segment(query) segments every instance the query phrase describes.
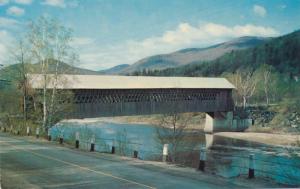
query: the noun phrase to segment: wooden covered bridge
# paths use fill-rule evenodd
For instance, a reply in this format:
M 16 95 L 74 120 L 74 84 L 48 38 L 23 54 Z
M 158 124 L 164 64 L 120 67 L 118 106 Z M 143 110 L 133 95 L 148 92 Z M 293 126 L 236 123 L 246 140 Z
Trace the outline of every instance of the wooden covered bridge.
M 56 86 L 57 90 L 70 90 L 74 93 L 75 110 L 71 113 L 67 114 L 67 118 L 88 118 L 114 116 L 120 116 L 175 113 L 194 112 L 207 112 L 206 129 L 208 131 L 224 130 L 228 130 L 229 125 L 232 120 L 232 113 L 234 106 L 232 96 L 233 85 L 224 78 L 179 77 L 159 77 L 137 76 L 112 76 L 90 75 L 60 75 Z M 33 74 L 29 76 L 30 86 L 35 89 L 42 89 L 45 82 L 43 75 Z M 55 86 L 54 81 L 54 75 L 47 75 L 47 88 L 50 89 Z

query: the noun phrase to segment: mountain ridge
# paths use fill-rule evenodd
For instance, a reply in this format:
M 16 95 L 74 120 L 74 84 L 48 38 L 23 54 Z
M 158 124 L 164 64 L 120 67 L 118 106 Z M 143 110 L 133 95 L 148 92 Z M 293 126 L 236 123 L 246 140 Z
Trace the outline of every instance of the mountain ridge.
M 132 75 L 143 75 L 166 76 L 191 76 L 195 77 L 200 76 L 220 76 L 225 73 L 233 73 L 241 69 L 247 69 L 254 70 L 258 69 L 261 65 L 268 65 L 273 67 L 276 72 L 288 74 L 291 77 L 300 77 L 300 30 L 296 30 L 296 31 L 285 35 L 270 39 L 270 40 L 264 43 L 251 48 L 239 50 L 234 50 L 225 54 L 218 58 L 214 60 L 210 61 L 196 61 L 189 64 L 173 68 L 169 68 L 161 70 L 150 70 L 142 72 L 133 72 Z
M 108 75 L 110 74 L 114 75 L 117 74 L 124 69 L 130 66 L 129 64 L 121 64 L 110 68 L 98 71 L 96 71 L 100 74 Z
M 119 74 L 126 74 L 131 73 L 135 71 L 150 70 L 159 70 L 181 66 L 189 64 L 196 61 L 210 61 L 215 59 L 233 50 L 239 50 L 253 47 L 257 45 L 262 44 L 272 38 L 259 37 L 251 36 L 246 36 L 244 37 L 236 38 L 229 41 L 203 48 L 192 48 L 182 49 L 171 53 L 165 54 L 161 54 L 147 57 L 142 59 L 120 71 Z

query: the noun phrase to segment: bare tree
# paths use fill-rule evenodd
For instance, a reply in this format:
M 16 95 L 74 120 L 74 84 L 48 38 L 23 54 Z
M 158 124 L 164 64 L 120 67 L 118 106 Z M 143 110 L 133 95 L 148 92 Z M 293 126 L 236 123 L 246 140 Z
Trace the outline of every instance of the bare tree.
M 178 156 L 178 152 L 180 144 L 184 142 L 183 141 L 185 135 L 184 131 L 185 131 L 188 125 L 188 121 L 190 120 L 190 116 L 184 116 L 181 114 L 175 112 L 167 115 L 163 115 L 160 122 L 159 126 L 156 130 L 156 134 L 158 139 L 161 144 L 169 144 L 171 148 L 170 149 L 170 153 L 172 162 L 176 162 Z
M 127 130 L 125 129 L 122 130 L 124 131 L 118 131 L 116 134 L 116 143 L 119 154 L 124 156 L 125 154 L 126 156 L 126 153 L 129 147 L 129 142 L 130 144 L 128 137 Z
M 77 60 L 77 57 L 75 53 L 70 45 L 70 43 L 72 40 L 72 32 L 70 29 L 66 28 L 56 21 L 53 21 L 53 37 L 54 39 L 52 44 L 53 48 L 53 51 L 51 59 L 55 62 L 54 82 L 53 85 L 50 103 L 49 116 L 48 125 L 52 125 L 52 118 L 55 111 L 55 102 L 57 87 L 59 83 L 59 79 L 61 82 L 65 82 L 65 79 L 64 79 L 58 75 L 62 74 L 68 70 L 60 71 L 59 73 L 59 66 L 61 62 L 69 62 L 69 63 L 73 62 Z
M 242 98 L 243 102 L 242 102 L 244 110 L 246 108 L 248 99 L 252 97 L 255 91 L 257 82 L 253 75 L 253 72 L 249 71 L 237 71 L 237 72 L 233 77 L 234 83 L 236 87 L 238 95 Z
M 236 88 L 238 86 L 238 82 L 239 78 L 237 75 L 238 74 L 231 74 L 233 75 L 229 74 L 231 75 L 227 76 L 230 81 L 230 83 L 231 81 Z M 234 90 L 233 93 L 234 104 L 237 105 L 238 105 L 238 103 L 240 100 L 240 96 L 237 91 L 238 90 Z
M 269 98 L 269 94 L 271 83 L 271 69 L 269 67 L 265 66 L 264 66 L 263 71 L 264 86 L 264 90 L 266 101 L 266 105 L 268 106 L 270 101 Z
M 49 125 L 51 125 L 53 121 L 53 115 L 55 111 L 55 106 L 59 103 L 55 103 L 57 94 L 57 87 L 59 82 L 64 82 L 62 77 L 58 75 L 64 73 L 59 71 L 59 69 L 61 62 L 65 61 L 69 63 L 74 61 L 77 57 L 70 45 L 72 38 L 72 33 L 70 29 L 66 28 L 62 25 L 56 20 L 44 16 L 39 18 L 36 22 L 32 22 L 30 26 L 30 31 L 28 37 L 31 45 L 31 49 L 33 56 L 41 65 L 41 73 L 43 76 L 43 128 L 47 129 Z M 51 71 L 49 68 L 50 64 L 55 64 L 54 74 L 50 76 L 49 75 Z M 49 98 L 47 94 L 49 90 L 48 87 L 50 84 L 51 81 L 51 94 Z
M 27 50 L 25 49 L 27 48 L 25 43 L 23 42 L 25 41 L 20 40 L 17 47 L 13 52 L 13 57 L 16 63 L 21 65 L 20 66 L 19 75 L 17 81 L 18 79 L 18 87 L 22 90 L 23 108 L 23 118 L 26 124 L 27 118 L 27 100 L 28 88 L 27 75 L 29 71 L 28 65 L 29 61 L 29 55 Z
M 22 123 L 24 128 L 26 127 L 28 116 L 28 109 L 27 105 L 28 95 L 30 92 L 27 80 L 27 74 L 28 74 L 30 70 L 30 66 L 29 61 L 30 63 L 30 58 L 28 50 L 28 44 L 22 39 L 20 39 L 15 47 L 12 47 L 10 53 L 12 63 L 13 62 L 17 65 L 15 71 L 16 73 L 18 73 L 13 75 L 15 82 L 16 80 L 15 86 L 16 84 L 17 89 L 21 91 L 20 96 L 21 94 L 22 100 L 22 107 L 23 119 Z
M 29 41 L 31 45 L 31 51 L 33 56 L 36 60 L 37 62 L 41 64 L 41 72 L 43 76 L 43 128 L 46 128 L 47 120 L 47 97 L 46 99 L 47 91 L 47 72 L 48 62 L 50 59 L 51 55 L 50 42 L 52 39 L 51 32 L 50 32 L 52 28 L 47 18 L 45 17 L 40 17 L 37 22 L 32 22 L 30 26 L 30 31 L 28 37 Z

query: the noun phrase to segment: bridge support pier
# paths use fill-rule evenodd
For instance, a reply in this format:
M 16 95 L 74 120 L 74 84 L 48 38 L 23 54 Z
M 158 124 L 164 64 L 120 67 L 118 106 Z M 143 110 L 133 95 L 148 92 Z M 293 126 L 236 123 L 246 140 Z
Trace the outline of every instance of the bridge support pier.
M 206 118 L 205 123 L 204 132 L 208 133 L 221 132 L 230 131 L 234 131 L 236 130 L 233 125 L 233 112 L 210 112 L 206 113 Z
M 206 133 L 205 136 L 205 143 L 206 149 L 208 149 L 213 146 L 214 138 L 214 134 L 212 133 Z

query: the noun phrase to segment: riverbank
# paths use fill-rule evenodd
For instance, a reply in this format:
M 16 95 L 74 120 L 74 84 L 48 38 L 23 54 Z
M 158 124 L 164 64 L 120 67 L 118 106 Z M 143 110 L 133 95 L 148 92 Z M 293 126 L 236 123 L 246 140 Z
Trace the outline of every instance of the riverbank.
M 222 132 L 214 134 L 215 136 L 219 136 L 236 139 L 244 140 L 248 141 L 261 143 L 271 145 L 290 146 L 299 146 L 300 148 L 300 135 L 284 134 L 264 133 L 241 132 L 240 132 Z
M 159 127 L 160 126 L 163 119 L 164 118 L 168 115 L 164 115 L 158 114 L 156 115 L 150 115 L 130 116 L 126 116 L 106 117 L 95 118 L 79 119 L 75 119 L 63 120 L 63 122 L 72 122 L 83 123 L 104 122 L 120 124 L 139 124 L 150 125 L 155 127 Z M 205 121 L 205 113 L 184 113 L 179 115 L 183 117 L 181 118 L 184 120 L 188 119 L 187 124 L 187 129 L 200 130 L 200 131 L 204 129 Z
M 151 115 L 131 116 L 123 116 L 110 118 L 110 120 L 111 120 L 118 123 L 124 123 L 129 124 L 127 123 L 136 124 L 143 124 L 156 126 L 160 126 L 162 122 L 162 120 L 167 118 L 169 116 L 167 115 L 163 115 L 159 114 L 157 115 Z M 180 114 L 177 114 L 181 116 L 182 117 L 178 119 L 187 120 L 189 121 L 183 122 L 187 123 L 187 129 L 193 129 L 202 130 L 204 129 L 205 121 L 205 113 L 184 113 Z M 180 121 L 178 121 L 178 124 L 180 124 Z

